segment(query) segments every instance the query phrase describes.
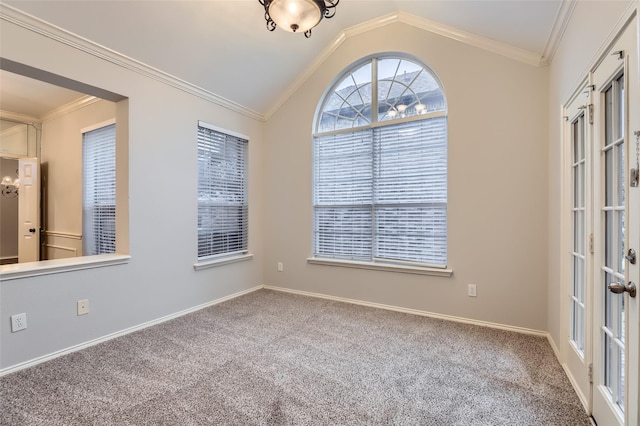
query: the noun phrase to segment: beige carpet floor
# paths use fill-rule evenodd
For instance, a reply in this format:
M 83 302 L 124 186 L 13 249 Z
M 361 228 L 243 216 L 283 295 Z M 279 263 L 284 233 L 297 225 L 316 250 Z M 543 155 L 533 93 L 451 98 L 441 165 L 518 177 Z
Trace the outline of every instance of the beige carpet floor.
M 591 424 L 548 343 L 544 338 L 267 290 L 262 290 L 56 359 L 0 378 L 0 425 L 399 425 L 587 425 Z

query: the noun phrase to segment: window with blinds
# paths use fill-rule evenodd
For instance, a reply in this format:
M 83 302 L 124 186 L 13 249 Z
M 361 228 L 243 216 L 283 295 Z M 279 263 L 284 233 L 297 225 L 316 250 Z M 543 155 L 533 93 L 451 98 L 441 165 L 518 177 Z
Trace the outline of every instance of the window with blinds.
M 248 216 L 247 169 L 248 141 L 244 138 L 232 135 L 200 121 L 198 127 L 198 260 L 204 260 L 224 256 L 248 253 Z
M 314 137 L 314 257 L 370 262 L 413 263 L 435 267 L 447 267 L 447 130 L 446 107 L 441 86 L 428 68 L 403 58 L 372 58 L 365 64 L 360 63 L 338 81 L 328 93 L 316 121 L 316 133 Z M 377 79 L 365 73 L 376 69 Z
M 83 133 L 82 151 L 83 155 L 83 255 L 93 255 L 115 253 L 116 233 L 116 126 L 113 124 Z

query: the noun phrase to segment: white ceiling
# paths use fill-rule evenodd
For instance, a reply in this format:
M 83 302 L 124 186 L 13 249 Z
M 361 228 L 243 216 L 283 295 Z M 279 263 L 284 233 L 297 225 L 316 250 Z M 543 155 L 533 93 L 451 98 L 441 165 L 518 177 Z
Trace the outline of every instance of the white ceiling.
M 296 80 L 304 73 L 335 39 L 347 29 L 389 14 L 406 13 L 429 22 L 434 22 L 501 43 L 505 47 L 514 47 L 525 50 L 541 60 L 548 52 L 555 26 L 563 24 L 558 21 L 563 0 L 342 0 L 337 7 L 335 18 L 322 20 L 310 39 L 278 29 L 271 33 L 265 27 L 264 10 L 257 0 L 161 1 L 29 1 L 3 0 L 4 3 L 115 51 L 207 90 L 265 116 Z M 3 110 L 8 107 L 3 100 Z

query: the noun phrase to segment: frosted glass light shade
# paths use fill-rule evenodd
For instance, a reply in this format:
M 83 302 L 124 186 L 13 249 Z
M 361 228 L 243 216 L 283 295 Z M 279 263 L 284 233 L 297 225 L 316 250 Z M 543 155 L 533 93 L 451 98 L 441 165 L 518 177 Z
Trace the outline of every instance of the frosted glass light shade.
M 322 11 L 320 6 L 317 1 L 309 0 L 273 0 L 269 6 L 269 14 L 272 20 L 281 28 L 291 32 L 305 32 L 316 26 L 322 18 Z

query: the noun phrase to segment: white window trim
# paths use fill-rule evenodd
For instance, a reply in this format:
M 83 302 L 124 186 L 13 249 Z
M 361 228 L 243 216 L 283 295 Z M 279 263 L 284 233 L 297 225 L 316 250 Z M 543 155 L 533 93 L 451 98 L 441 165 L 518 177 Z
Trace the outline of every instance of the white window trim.
M 378 271 L 395 272 L 413 274 L 446 277 L 451 277 L 453 274 L 453 270 L 446 268 L 440 268 L 429 266 L 411 266 L 407 265 L 386 263 L 364 262 L 334 259 L 313 257 L 306 260 L 310 264 L 328 266 L 354 268 Z
M 223 253 L 207 257 L 199 258 L 198 261 L 193 264 L 194 270 L 198 271 L 199 270 L 250 260 L 253 258 L 253 254 L 249 253 L 248 246 L 247 249 L 233 253 Z M 230 136 L 245 140 L 248 144 L 250 138 L 243 134 L 210 124 L 204 121 L 198 120 L 198 127 L 204 128 Z M 247 202 L 248 200 L 248 186 L 248 159 L 246 172 L 247 176 Z M 247 145 L 247 157 L 248 155 L 248 147 Z M 247 239 L 248 237 L 248 229 L 247 231 Z
M 420 121 L 448 116 L 448 104 L 445 99 L 445 106 L 443 110 L 434 111 L 423 114 L 397 118 L 389 120 L 379 121 L 378 112 L 378 85 L 379 81 L 377 73 L 378 69 L 376 65 L 379 60 L 389 58 L 411 61 L 422 66 L 437 82 L 444 94 L 444 85 L 435 72 L 420 60 L 405 54 L 393 53 L 386 55 L 381 53 L 368 56 L 353 64 L 349 68 L 338 74 L 324 92 L 315 112 L 314 117 L 312 137 L 314 138 L 359 132 L 365 130 L 381 128 L 394 125 Z M 369 62 L 372 64 L 371 71 L 372 75 L 371 82 L 372 86 L 371 103 L 372 118 L 370 123 L 364 126 L 349 127 L 340 129 L 322 132 L 318 131 L 321 116 L 333 90 L 345 76 L 358 69 L 364 64 Z M 400 261 L 396 263 L 377 262 L 375 257 L 368 261 L 357 261 L 345 260 L 338 258 L 312 257 L 307 259 L 308 263 L 324 265 L 350 267 L 354 268 L 419 274 L 450 277 L 453 273 L 453 269 L 447 269 L 447 265 L 428 265 L 417 263 L 417 267 Z M 448 148 L 448 129 L 447 131 L 447 152 Z M 447 177 L 449 172 L 447 162 Z M 447 200 L 445 207 L 449 206 Z M 315 200 L 313 206 L 315 212 Z M 448 252 L 448 240 L 446 246 Z
M 251 141 L 249 137 L 243 134 L 236 132 L 220 127 L 212 125 L 208 123 L 202 121 L 198 121 L 198 127 L 201 127 L 231 136 L 249 141 Z
M 85 127 L 80 130 L 81 136 L 85 133 L 87 133 L 101 128 L 115 124 L 117 124 L 115 118 L 114 118 L 89 126 Z
M 229 256 L 219 258 L 215 258 L 195 263 L 194 263 L 193 267 L 196 271 L 235 263 L 251 260 L 253 257 L 253 253 L 245 253 L 237 255 Z
M 7 281 L 17 279 L 81 270 L 124 264 L 128 263 L 131 258 L 131 255 L 107 254 L 102 255 L 86 256 L 62 259 L 46 260 L 36 262 L 20 263 L 4 265 L 0 266 L 0 281 Z

